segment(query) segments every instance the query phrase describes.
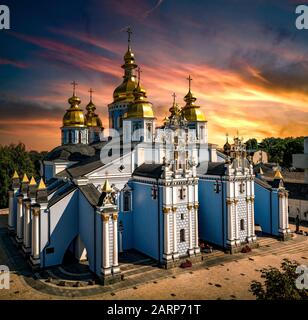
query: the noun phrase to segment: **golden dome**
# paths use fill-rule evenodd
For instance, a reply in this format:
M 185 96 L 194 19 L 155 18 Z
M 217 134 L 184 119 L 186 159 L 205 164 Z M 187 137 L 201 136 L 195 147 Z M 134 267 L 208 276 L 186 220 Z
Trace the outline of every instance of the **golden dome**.
M 131 118 L 147 118 L 154 119 L 154 115 L 152 107 L 152 103 L 151 103 L 147 100 L 146 91 L 140 86 L 139 82 L 136 88 L 133 92 L 134 97 L 134 101 L 130 104 L 129 103 L 127 114 L 126 112 L 124 116 L 126 119 Z
M 84 127 L 85 125 L 85 119 L 83 111 L 79 106 L 81 102 L 81 100 L 74 94 L 68 101 L 71 106 L 70 107 L 66 112 L 63 118 L 63 126 L 66 127 Z
M 192 94 L 190 90 L 189 91 L 185 97 L 184 98 L 184 102 L 185 100 L 186 104 L 183 109 L 184 116 L 188 122 L 203 122 L 207 121 L 204 114 L 200 109 L 200 106 L 195 105 L 196 97 Z
M 95 112 L 96 108 L 91 99 L 89 103 L 86 107 L 87 111 L 87 113 L 85 116 L 85 122 L 86 126 L 91 127 L 102 127 L 102 122 L 98 115 Z
M 127 51 L 124 56 L 124 63 L 122 66 L 125 72 L 123 78 L 123 82 L 115 89 L 113 94 L 114 102 L 123 101 L 129 101 L 129 102 L 134 100 L 134 97 L 133 92 L 137 86 L 136 77 L 133 70 L 137 68 L 137 64 L 135 62 L 134 54 L 131 49 L 130 44 Z

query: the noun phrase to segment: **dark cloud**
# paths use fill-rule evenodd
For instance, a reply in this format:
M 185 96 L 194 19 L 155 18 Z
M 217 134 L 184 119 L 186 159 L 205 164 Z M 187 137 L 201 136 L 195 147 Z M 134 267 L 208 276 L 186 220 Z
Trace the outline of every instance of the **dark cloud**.
M 9 98 L 0 98 L 0 105 L 1 121 L 6 120 L 14 119 L 25 120 L 29 120 L 48 119 L 57 120 L 61 119 L 63 115 L 64 109 L 57 106 L 51 105 L 40 104 L 32 101 L 25 101 L 17 99 Z

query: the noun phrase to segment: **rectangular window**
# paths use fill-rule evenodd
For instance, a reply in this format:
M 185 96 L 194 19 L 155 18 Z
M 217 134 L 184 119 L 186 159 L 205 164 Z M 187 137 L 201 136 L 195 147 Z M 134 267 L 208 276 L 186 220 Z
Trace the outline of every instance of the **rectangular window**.
M 185 242 L 185 229 L 181 229 L 180 232 L 180 242 Z
M 181 187 L 180 191 L 179 189 L 179 195 L 180 199 L 183 199 L 181 200 L 185 199 L 186 195 L 185 192 L 186 194 L 186 189 L 184 187 Z
M 240 228 L 242 231 L 245 230 L 245 223 L 244 219 L 241 219 L 240 222 Z
M 124 192 L 123 207 L 123 211 L 126 212 L 131 210 L 130 206 L 130 202 L 131 198 L 130 192 Z

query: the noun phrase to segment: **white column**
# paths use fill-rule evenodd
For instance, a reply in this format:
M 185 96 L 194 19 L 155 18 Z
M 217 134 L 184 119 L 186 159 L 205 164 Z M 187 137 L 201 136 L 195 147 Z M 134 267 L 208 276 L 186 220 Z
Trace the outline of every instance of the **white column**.
M 118 265 L 118 215 L 117 213 L 113 213 L 113 273 L 118 272 L 120 271 Z
M 39 240 L 40 242 L 39 231 L 39 225 L 40 211 L 40 207 L 34 207 L 33 210 L 32 229 L 32 242 L 31 255 L 33 260 L 39 260 L 40 256 L 40 245 Z
M 288 193 L 286 193 L 285 196 L 284 200 L 285 198 L 285 226 L 287 230 L 287 232 L 290 232 L 289 228 L 289 224 L 288 220 L 289 222 L 288 207 Z
M 30 248 L 30 239 L 31 231 L 30 229 L 31 225 L 31 221 L 30 217 L 31 211 L 30 213 L 31 204 L 30 200 L 28 201 L 26 201 L 24 205 L 25 210 L 24 211 L 24 217 L 23 234 L 24 232 L 23 243 L 24 249 L 26 250 Z
M 228 199 L 227 198 L 226 204 L 227 202 L 227 208 L 228 226 L 228 233 L 227 238 L 232 246 L 234 238 L 233 231 L 233 222 L 232 207 L 233 201 Z
M 22 226 L 23 220 L 23 201 L 22 197 L 18 197 L 17 208 L 17 230 L 16 239 L 18 243 L 20 243 L 22 242 L 23 234 L 23 224 Z
M 14 223 L 13 219 L 14 215 L 14 191 L 9 191 L 9 207 L 8 224 L 8 229 L 12 231 L 14 228 Z
M 247 238 L 249 242 L 251 239 L 251 198 L 248 196 L 246 196 L 246 204 L 247 220 Z
M 196 254 L 200 252 L 199 242 L 198 225 L 198 212 L 199 204 L 195 204 L 194 206 L 194 210 L 195 226 L 195 252 Z
M 253 241 L 257 240 L 256 239 L 255 231 L 255 227 L 254 210 L 254 196 L 252 196 L 251 199 L 251 236 Z
M 168 259 L 170 256 L 170 227 L 169 216 L 170 208 L 163 208 L 164 216 L 164 249 L 165 257 L 168 261 Z
M 103 239 L 102 244 L 102 268 L 103 268 L 102 272 L 105 274 L 109 274 L 111 273 L 110 266 L 110 260 L 109 253 L 110 255 L 109 244 L 109 215 L 107 214 L 102 214 L 103 225 L 102 226 Z
M 177 208 L 173 207 L 172 209 L 173 213 L 173 255 L 174 259 L 178 258 L 179 257 L 177 245 L 177 213 L 176 215 Z
M 282 193 L 278 193 L 279 201 L 279 231 L 283 232 L 284 226 L 284 211 L 283 207 L 284 209 L 283 200 L 283 195 Z
M 193 234 L 192 217 L 192 206 L 190 205 L 188 205 L 188 212 L 189 228 L 189 253 L 191 254 L 193 250 L 194 247 L 193 242 Z

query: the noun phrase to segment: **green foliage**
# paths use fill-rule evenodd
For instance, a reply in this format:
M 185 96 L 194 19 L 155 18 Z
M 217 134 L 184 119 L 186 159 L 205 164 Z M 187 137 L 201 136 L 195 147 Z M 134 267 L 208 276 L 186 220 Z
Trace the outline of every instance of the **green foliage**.
M 265 279 L 263 284 L 257 281 L 252 281 L 250 288 L 252 292 L 256 297 L 257 300 L 293 300 L 308 299 L 308 290 L 300 290 L 296 288 L 295 282 L 299 275 L 295 271 L 299 264 L 295 261 L 291 261 L 287 259 L 284 259 L 281 265 L 281 270 L 273 267 L 265 268 L 261 270 L 261 278 Z
M 16 144 L 18 145 L 12 144 L 4 146 L 0 145 L 0 208 L 4 208 L 8 206 L 8 191 L 11 185 L 12 181 L 12 177 L 15 169 L 21 177 L 22 177 L 25 172 L 29 178 L 33 176 L 37 178 L 40 176 L 39 171 L 39 161 L 44 155 L 44 153 L 32 152 L 27 152 L 23 143 Z
M 253 138 L 251 139 L 250 139 L 245 142 L 246 146 L 246 149 L 249 151 L 258 151 L 259 147 L 258 144 L 257 139 Z
M 268 153 L 269 157 L 269 162 L 279 163 L 278 164 L 283 167 L 288 168 L 292 167 L 292 155 L 295 154 L 304 152 L 304 137 L 299 137 L 295 138 L 291 137 L 283 138 L 276 138 L 270 137 L 272 138 L 265 138 L 258 144 L 256 139 L 250 139 L 246 141 L 247 150 L 262 150 Z

